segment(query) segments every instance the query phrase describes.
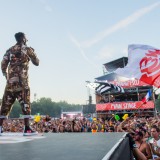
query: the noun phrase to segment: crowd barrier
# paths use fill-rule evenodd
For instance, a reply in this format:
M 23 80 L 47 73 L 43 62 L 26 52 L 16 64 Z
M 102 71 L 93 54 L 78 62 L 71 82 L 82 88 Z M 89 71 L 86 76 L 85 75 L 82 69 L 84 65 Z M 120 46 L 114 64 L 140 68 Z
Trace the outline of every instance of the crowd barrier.
M 106 155 L 102 160 L 131 160 L 133 159 L 133 155 L 129 145 L 129 140 L 127 136 L 126 138 L 126 133 L 123 137 L 123 138 L 120 139 L 112 148 Z

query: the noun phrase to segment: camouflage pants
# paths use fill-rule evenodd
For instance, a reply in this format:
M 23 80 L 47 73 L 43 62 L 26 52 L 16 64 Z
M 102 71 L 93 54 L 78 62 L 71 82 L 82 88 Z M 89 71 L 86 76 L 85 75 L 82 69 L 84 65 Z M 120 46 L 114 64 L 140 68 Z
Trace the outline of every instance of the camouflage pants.
M 7 86 L 6 86 L 3 97 L 2 102 L 0 115 L 3 116 L 8 116 L 16 99 L 17 99 L 21 106 L 22 112 L 25 115 L 30 115 L 31 111 L 30 102 L 30 88 L 28 87 L 24 89 L 22 89 L 19 91 L 11 91 L 7 89 Z

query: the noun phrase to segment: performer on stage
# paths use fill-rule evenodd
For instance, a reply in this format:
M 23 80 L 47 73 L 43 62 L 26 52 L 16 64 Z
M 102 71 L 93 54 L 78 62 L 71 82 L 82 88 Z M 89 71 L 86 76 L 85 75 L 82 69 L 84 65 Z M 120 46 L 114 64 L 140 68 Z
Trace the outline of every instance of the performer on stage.
M 39 60 L 36 55 L 33 48 L 27 46 L 26 44 L 27 40 L 25 34 L 21 32 L 15 34 L 15 38 L 17 42 L 16 44 L 7 50 L 3 57 L 1 64 L 1 69 L 3 74 L 6 78 L 7 81 L 2 101 L 1 109 L 0 114 L 0 134 L 2 133 L 2 129 L 3 121 L 9 114 L 16 99 L 17 99 L 21 106 L 23 114 L 24 114 L 24 126 L 25 124 L 24 131 L 23 135 L 30 135 L 37 134 L 37 132 L 33 131 L 31 127 L 30 128 L 29 120 L 31 112 L 30 99 L 30 88 L 28 82 L 28 77 L 29 61 L 31 61 L 34 65 L 38 66 L 39 64 Z

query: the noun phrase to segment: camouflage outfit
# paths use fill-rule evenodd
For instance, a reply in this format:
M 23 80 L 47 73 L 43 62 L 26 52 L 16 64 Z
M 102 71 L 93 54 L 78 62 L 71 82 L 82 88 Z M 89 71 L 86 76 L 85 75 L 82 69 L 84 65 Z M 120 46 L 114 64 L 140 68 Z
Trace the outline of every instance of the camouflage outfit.
M 9 114 L 12 108 L 12 106 L 16 99 L 18 100 L 22 108 L 22 111 L 24 115 L 30 115 L 31 111 L 30 102 L 30 90 L 28 82 L 28 75 L 29 63 L 30 59 L 31 61 L 35 66 L 39 65 L 39 60 L 34 52 L 34 49 L 23 44 L 22 45 L 16 44 L 8 50 L 6 52 L 1 63 L 1 68 L 3 75 L 7 77 L 7 82 L 4 93 L 2 101 L 2 103 L 0 115 L 5 117 Z

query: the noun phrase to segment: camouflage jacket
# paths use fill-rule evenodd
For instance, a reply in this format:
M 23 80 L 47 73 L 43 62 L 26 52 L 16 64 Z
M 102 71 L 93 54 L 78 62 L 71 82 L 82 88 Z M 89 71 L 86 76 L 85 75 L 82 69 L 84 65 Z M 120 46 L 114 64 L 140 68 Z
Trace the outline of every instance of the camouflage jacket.
M 1 64 L 1 69 L 4 76 L 6 76 L 7 80 L 8 90 L 14 90 L 19 89 L 24 86 L 28 86 L 28 77 L 29 61 L 31 60 L 32 63 L 37 66 L 39 65 L 39 60 L 36 55 L 33 48 L 29 47 L 28 47 L 25 45 L 20 45 L 16 44 L 6 51 L 6 52 L 3 57 Z

